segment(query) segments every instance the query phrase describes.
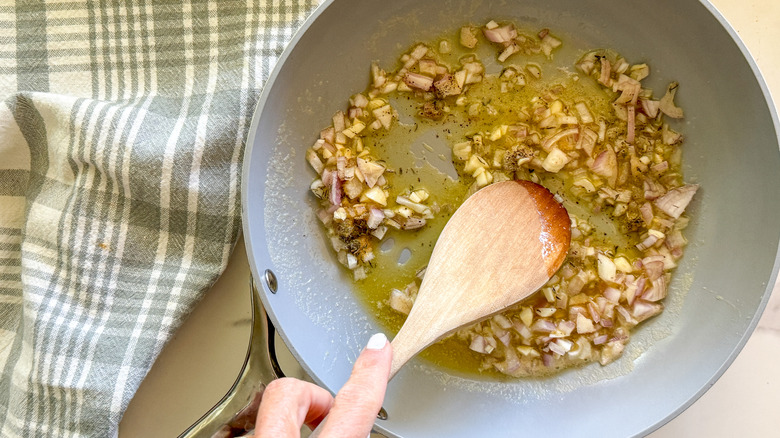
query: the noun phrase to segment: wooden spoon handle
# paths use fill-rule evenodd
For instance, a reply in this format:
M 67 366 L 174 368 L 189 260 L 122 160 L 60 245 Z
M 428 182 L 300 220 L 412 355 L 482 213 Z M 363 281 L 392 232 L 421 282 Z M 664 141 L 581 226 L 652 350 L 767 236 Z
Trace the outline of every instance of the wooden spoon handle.
M 427 318 L 418 318 L 410 316 L 400 330 L 391 343 L 393 352 L 392 362 L 389 380 L 391 380 L 402 366 L 418 353 L 437 341 L 441 337 L 447 334 L 441 327 L 437 317 Z M 413 309 L 412 313 L 419 312 L 425 314 L 427 309 L 423 309 L 427 303 L 421 302 L 417 309 Z
M 392 379 L 402 366 L 423 349 L 422 345 L 427 345 L 426 341 L 421 339 L 424 332 L 406 329 L 406 324 L 391 342 L 393 354 L 390 374 L 388 380 Z M 433 342 L 434 338 L 429 341 Z
M 392 379 L 404 364 L 410 360 L 416 353 L 409 350 L 408 349 L 404 350 L 398 346 L 393 343 L 393 356 L 391 368 L 389 376 L 388 381 Z

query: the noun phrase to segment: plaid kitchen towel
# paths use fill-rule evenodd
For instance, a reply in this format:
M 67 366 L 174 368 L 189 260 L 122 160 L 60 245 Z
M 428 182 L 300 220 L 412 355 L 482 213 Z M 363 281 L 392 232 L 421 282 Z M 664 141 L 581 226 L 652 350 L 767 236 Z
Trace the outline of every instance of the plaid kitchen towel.
M 287 41 L 316 4 L 314 0 L 203 1 L 161 2 L 135 0 L 127 2 L 23 1 L 16 3 L 0 2 L 0 437 L 114 436 L 125 408 L 165 343 L 224 269 L 240 229 L 239 187 L 242 152 L 259 90 Z

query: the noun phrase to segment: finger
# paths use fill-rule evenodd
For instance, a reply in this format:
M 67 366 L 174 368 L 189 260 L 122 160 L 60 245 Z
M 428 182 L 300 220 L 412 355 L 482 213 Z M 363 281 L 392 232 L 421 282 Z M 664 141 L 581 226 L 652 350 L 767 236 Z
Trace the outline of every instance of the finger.
M 276 438 L 299 437 L 301 425 L 305 424 L 310 427 L 316 427 L 328 413 L 333 403 L 333 398 L 329 392 L 313 384 L 290 378 L 283 378 L 272 381 L 265 389 L 258 413 L 255 430 L 255 437 L 271 437 Z
M 321 436 L 325 437 L 352 438 L 366 438 L 373 426 L 377 413 L 381 409 L 389 376 L 392 358 L 392 349 L 385 336 L 380 333 L 371 337 L 366 347 L 356 361 L 349 379 L 338 393 L 333 406 L 323 426 Z

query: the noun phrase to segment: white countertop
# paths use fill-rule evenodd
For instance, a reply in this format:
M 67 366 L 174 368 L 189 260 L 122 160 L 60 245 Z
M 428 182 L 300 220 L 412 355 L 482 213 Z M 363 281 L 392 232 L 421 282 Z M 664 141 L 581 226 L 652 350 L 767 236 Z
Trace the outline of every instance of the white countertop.
M 125 438 L 142 436 L 149 438 L 177 436 L 219 400 L 231 386 L 239 371 L 245 357 L 250 327 L 249 272 L 243 242 L 240 242 L 223 276 L 209 292 L 177 334 L 165 348 L 131 403 L 120 425 L 119 436 Z M 656 438 L 707 436 L 713 438 L 741 436 L 748 437 L 780 435 L 780 372 L 775 364 L 780 363 L 780 282 L 778 282 L 762 319 L 744 349 L 723 376 L 694 405 L 650 436 Z M 780 38 L 780 0 L 711 0 L 736 29 L 756 60 L 776 101 L 780 99 L 780 51 L 776 48 Z

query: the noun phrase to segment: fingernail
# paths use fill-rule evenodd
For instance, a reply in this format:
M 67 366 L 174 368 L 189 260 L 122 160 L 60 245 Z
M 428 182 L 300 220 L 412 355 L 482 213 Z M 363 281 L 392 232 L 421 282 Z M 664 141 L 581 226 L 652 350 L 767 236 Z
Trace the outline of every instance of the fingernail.
M 387 343 L 387 337 L 382 333 L 378 333 L 371 336 L 366 346 L 366 349 L 371 350 L 381 350 Z

